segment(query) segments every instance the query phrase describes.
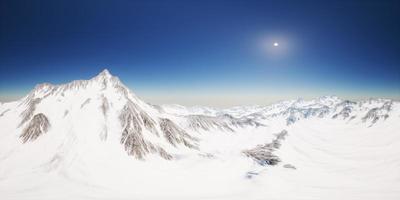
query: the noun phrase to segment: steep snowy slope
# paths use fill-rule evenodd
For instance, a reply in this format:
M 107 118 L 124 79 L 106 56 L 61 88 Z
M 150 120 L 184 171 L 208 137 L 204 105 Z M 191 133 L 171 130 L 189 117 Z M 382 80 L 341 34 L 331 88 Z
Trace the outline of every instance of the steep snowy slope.
M 85 142 L 85 145 L 78 144 L 74 146 L 88 148 L 92 145 L 97 147 L 103 141 L 118 139 L 128 154 L 140 159 L 144 158 L 148 153 L 155 153 L 166 159 L 173 158 L 165 149 L 177 144 L 191 148 L 196 148 L 196 139 L 178 128 L 174 122 L 167 120 L 152 107 L 139 99 L 124 86 L 117 78 L 112 76 L 105 70 L 96 77 L 90 80 L 75 81 L 64 85 L 40 84 L 28 95 L 18 102 L 3 105 L 2 109 L 11 111 L 3 114 L 2 125 L 4 132 L 2 141 L 12 148 L 19 145 L 20 152 L 24 152 L 26 148 L 51 144 L 47 150 L 52 153 L 56 153 L 66 140 L 71 140 L 71 143 Z M 13 151 L 2 145 L 5 151 Z M 64 147 L 68 149 L 74 149 L 71 147 Z
M 347 199 L 400 199 L 400 170 L 400 102 L 387 99 L 373 99 L 356 102 L 343 100 L 333 95 L 307 101 L 299 99 L 281 102 L 268 106 L 248 106 L 220 109 L 205 107 L 188 108 L 176 105 L 155 106 L 145 103 L 106 70 L 96 76 L 89 80 L 81 80 L 62 85 L 41 84 L 19 101 L 0 104 L 0 199 L 267 199 Z

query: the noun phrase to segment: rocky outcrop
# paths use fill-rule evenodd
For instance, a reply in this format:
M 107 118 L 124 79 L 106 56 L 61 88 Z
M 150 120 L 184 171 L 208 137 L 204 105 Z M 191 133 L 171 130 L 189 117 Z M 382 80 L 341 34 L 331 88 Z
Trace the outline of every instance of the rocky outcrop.
M 130 100 L 124 107 L 119 116 L 120 121 L 123 128 L 122 134 L 120 142 L 124 145 L 125 149 L 129 155 L 132 155 L 142 160 L 145 154 L 150 152 L 147 143 L 144 139 L 142 133 L 142 129 L 139 116 L 134 105 Z
M 303 108 L 299 108 L 291 107 L 284 111 L 281 115 L 289 116 L 286 119 L 286 124 L 289 125 L 290 125 L 301 119 L 306 119 L 312 117 L 317 117 L 322 118 L 329 114 L 330 111 L 328 106 L 320 106 L 322 107 Z
M 193 137 L 188 134 L 182 129 L 175 124 L 175 123 L 170 120 L 166 118 L 161 118 L 160 121 L 160 128 L 164 136 L 170 144 L 171 144 L 176 147 L 178 143 L 179 144 L 182 144 L 190 148 L 198 149 L 198 147 L 196 143 L 197 139 Z
M 146 112 L 142 111 L 140 112 L 140 116 L 142 120 L 144 127 L 151 132 L 157 135 L 158 137 L 159 135 L 156 129 L 156 123 Z
M 332 119 L 336 119 L 340 118 L 341 119 L 345 119 L 349 118 L 354 108 L 357 104 L 357 102 L 355 102 L 348 100 L 343 100 L 343 101 L 335 105 L 334 110 L 337 113 L 333 114 Z M 351 119 L 352 118 L 348 119 L 351 120 Z M 338 111 L 340 112 L 337 112 Z
M 102 130 L 99 135 L 100 139 L 103 141 L 107 140 L 108 135 L 107 122 L 107 113 L 109 109 L 109 103 L 107 99 L 103 94 L 101 97 L 101 103 L 100 108 L 102 112 L 105 122 L 105 123 Z
M 380 109 L 378 108 L 374 108 L 370 110 L 369 110 L 366 114 L 362 119 L 363 122 L 366 122 L 368 120 L 372 120 L 371 122 L 372 124 L 376 123 L 379 119 L 384 118 L 388 118 L 388 116 L 386 113 L 385 115 L 379 114 Z
M 103 94 L 101 99 L 102 101 L 100 108 L 104 116 L 106 116 L 107 113 L 109 109 L 109 103 L 107 99 Z
M 296 167 L 290 164 L 286 164 L 282 166 L 285 168 L 290 169 L 294 169 L 295 171 Z
M 387 101 L 389 102 L 386 102 L 380 107 L 373 108 L 368 111 L 362 119 L 363 123 L 364 122 L 371 120 L 371 125 L 375 124 L 378 120 L 382 119 L 386 119 L 390 116 L 389 115 L 388 113 L 391 111 L 392 107 L 392 101 Z
M 227 131 L 233 131 L 233 130 L 228 124 L 228 123 L 222 121 L 215 117 L 202 115 L 191 115 L 187 116 L 189 127 L 190 128 L 197 131 L 199 130 L 203 130 L 208 131 L 211 129 L 215 129 Z
M 38 104 L 42 101 L 41 100 L 40 98 L 36 98 L 32 99 L 29 99 L 26 104 L 27 105 L 26 108 L 20 115 L 22 118 L 22 120 L 19 126 L 23 125 L 26 122 L 31 118 L 36 108 L 37 104 Z
M 124 145 L 125 149 L 129 155 L 133 155 L 139 159 L 143 159 L 144 155 L 150 152 L 150 147 L 144 139 L 142 133 L 137 131 L 137 130 L 130 125 L 132 124 L 128 124 L 123 130 L 120 143 Z
M 264 125 L 260 123 L 255 120 L 246 117 L 236 118 L 228 114 L 224 114 L 219 116 L 213 117 L 215 116 L 197 115 L 190 115 L 186 116 L 186 117 L 188 121 L 188 126 L 190 129 L 198 131 L 199 130 L 206 130 L 204 131 L 215 130 L 228 131 L 233 132 L 235 127 L 236 128 L 242 127 L 257 126 L 262 126 Z
M 288 134 L 286 130 L 284 130 L 277 134 L 275 139 L 270 143 L 265 144 L 261 145 L 257 145 L 254 149 L 244 150 L 243 153 L 247 156 L 251 158 L 259 164 L 262 165 L 275 165 L 279 163 L 281 161 L 279 157 L 273 154 L 273 152 L 281 147 L 281 141 L 284 140 L 287 135 Z
M 143 134 L 143 130 L 142 126 L 149 131 L 158 134 L 155 128 L 155 121 L 148 115 L 143 111 L 138 108 L 133 102 L 129 100 L 122 110 L 119 117 L 121 124 L 123 128 L 120 142 L 124 147 L 127 153 L 139 159 L 144 159 L 145 155 L 151 153 L 158 153 L 162 158 L 167 159 L 172 159 L 172 155 L 171 155 L 161 147 L 150 142 L 146 140 Z
M 236 118 L 229 114 L 225 114 L 218 117 L 219 120 L 225 121 L 229 124 L 228 125 L 235 127 L 244 127 L 253 126 L 257 127 L 260 126 L 264 126 L 264 125 L 251 118 L 245 117 Z
M 81 105 L 80 108 L 82 108 L 89 103 L 90 103 L 91 99 L 92 98 L 90 98 L 86 99 Z
M 352 111 L 352 107 L 351 106 L 347 106 L 343 108 L 340 112 L 333 115 L 332 118 L 335 119 L 339 117 L 342 117 L 344 119 L 348 118 L 350 115 Z
M 39 114 L 34 115 L 27 127 L 25 127 L 20 137 L 21 138 L 23 143 L 27 143 L 26 142 L 35 140 L 41 135 L 47 132 L 50 127 L 50 123 L 48 119 L 43 113 L 39 113 Z

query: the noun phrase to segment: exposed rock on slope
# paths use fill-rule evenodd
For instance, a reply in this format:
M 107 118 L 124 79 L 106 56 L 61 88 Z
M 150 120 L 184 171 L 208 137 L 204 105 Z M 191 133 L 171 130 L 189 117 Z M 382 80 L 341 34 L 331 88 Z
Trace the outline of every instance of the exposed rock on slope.
M 100 107 L 102 112 L 104 116 L 106 115 L 108 110 L 109 110 L 109 103 L 107 99 L 103 94 L 101 99 L 102 101 L 101 107 Z
M 350 112 L 351 113 L 353 108 L 351 106 L 347 106 L 343 108 L 340 112 L 333 115 L 332 118 L 335 119 L 339 117 L 340 116 L 344 119 L 348 118 L 350 116 Z
M 251 158 L 259 164 L 262 165 L 275 165 L 279 163 L 281 161 L 279 157 L 273 154 L 273 152 L 281 147 L 281 140 L 284 140 L 287 135 L 288 134 L 286 130 L 282 131 L 276 135 L 276 139 L 275 139 L 270 143 L 265 144 L 263 145 L 259 145 L 252 149 L 242 151 L 247 156 Z
M 392 105 L 392 101 L 390 101 L 385 103 L 380 107 L 376 107 L 368 111 L 364 117 L 362 119 L 363 122 L 365 122 L 369 120 L 372 120 L 371 123 L 374 124 L 380 119 L 387 119 L 389 116 L 389 114 L 388 114 L 391 110 Z
M 197 115 L 191 115 L 187 116 L 189 127 L 190 128 L 194 130 L 200 130 L 200 129 L 208 131 L 208 130 L 212 129 L 216 129 L 228 131 L 233 131 L 233 130 L 227 123 L 223 121 L 219 121 L 216 117 L 211 116 Z
M 21 138 L 23 143 L 26 143 L 27 141 L 31 141 L 35 140 L 41 135 L 47 132 L 50 126 L 49 120 L 48 119 L 43 113 L 41 113 L 34 115 L 34 116 L 26 128 L 23 131 L 21 136 L 20 134 L 20 138 Z
M 86 101 L 82 103 L 80 108 L 82 108 L 86 105 L 90 103 L 91 99 L 92 98 L 89 98 L 85 100 Z
M 140 116 L 142 120 L 143 124 L 146 129 L 152 133 L 157 134 L 155 135 L 159 136 L 159 133 L 157 131 L 155 126 L 156 124 L 155 120 L 152 119 L 146 112 L 142 111 L 140 112 Z
M 4 116 L 6 113 L 10 111 L 10 109 L 8 109 L 4 110 L 4 111 L 0 113 L 0 117 Z
M 195 115 L 190 115 L 186 116 L 186 117 L 188 121 L 188 126 L 189 128 L 197 131 L 198 130 L 203 130 L 208 131 L 213 129 L 216 130 L 229 131 L 233 132 L 235 127 L 236 128 L 250 127 L 252 126 L 256 127 L 258 126 L 262 126 L 264 125 L 250 118 L 245 117 L 237 118 L 234 117 L 228 114 L 223 114 L 225 115 L 217 116 Z
M 288 115 L 287 120 L 287 125 L 293 124 L 294 123 L 299 120 L 303 118 L 316 117 L 322 118 L 326 116 L 329 112 L 329 107 L 327 106 L 323 106 L 319 108 L 291 108 L 293 107 L 288 108 L 285 112 L 281 113 L 284 115 Z
M 41 100 L 40 98 L 36 98 L 32 99 L 29 99 L 26 103 L 26 109 L 22 112 L 20 116 L 22 117 L 22 122 L 21 120 L 20 126 L 22 125 L 29 120 L 32 116 L 36 108 L 37 104 L 39 104 Z
M 171 155 L 161 147 L 145 139 L 144 130 L 146 130 L 150 133 L 154 134 L 159 137 L 160 135 L 156 128 L 156 121 L 151 118 L 148 114 L 131 101 L 128 101 L 122 110 L 119 117 L 123 129 L 121 138 L 121 142 L 124 146 L 129 155 L 132 155 L 142 160 L 147 153 L 157 153 L 167 159 L 172 159 Z M 165 118 L 160 118 L 159 125 L 161 131 L 164 137 L 169 143 L 175 147 L 179 144 L 182 144 L 187 147 L 197 149 L 198 147 L 196 143 L 197 139 L 191 136 L 169 119 Z
M 137 106 L 131 101 L 128 102 L 124 107 L 119 117 L 121 124 L 123 128 L 120 142 L 124 145 L 125 149 L 129 155 L 132 155 L 139 159 L 143 159 L 146 153 L 152 153 L 156 152 L 156 148 L 149 142 L 144 139 L 142 131 L 142 126 L 143 122 L 139 115 Z
M 165 118 L 161 118 L 160 121 L 160 128 L 164 134 L 164 136 L 167 140 L 168 142 L 174 146 L 177 146 L 177 144 L 184 144 L 186 147 L 198 149 L 197 144 L 192 144 L 192 141 L 197 141 L 197 139 L 193 137 L 188 134 L 182 129 L 180 128 L 174 123 L 170 120 Z

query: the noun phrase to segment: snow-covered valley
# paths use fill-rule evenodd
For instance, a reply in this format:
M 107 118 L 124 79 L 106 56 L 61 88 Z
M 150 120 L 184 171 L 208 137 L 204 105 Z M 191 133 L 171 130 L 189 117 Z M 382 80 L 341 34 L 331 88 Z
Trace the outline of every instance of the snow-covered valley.
M 332 96 L 327 96 L 307 101 L 299 99 L 280 102 L 267 106 L 246 106 L 223 109 L 204 107 L 187 107 L 176 105 L 151 105 L 141 100 L 116 77 L 105 70 L 92 79 L 75 81 L 62 85 L 40 84 L 26 96 L 18 101 L 0 104 L 0 199 L 197 199 L 361 199 L 400 199 L 400 102 L 388 99 L 369 99 L 355 102 Z

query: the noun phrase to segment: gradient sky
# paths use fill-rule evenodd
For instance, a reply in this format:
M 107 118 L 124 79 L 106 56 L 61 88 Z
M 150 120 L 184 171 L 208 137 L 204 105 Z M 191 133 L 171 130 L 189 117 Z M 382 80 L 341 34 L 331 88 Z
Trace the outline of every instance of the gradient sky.
M 136 93 L 147 101 L 157 104 L 170 103 L 193 105 L 229 106 L 243 104 L 267 104 L 278 100 L 301 97 L 308 98 L 331 94 L 352 99 L 379 97 L 400 98 L 400 1 L 240 1 L 236 0 L 224 1 L 212 0 L 190 1 L 139 1 L 125 0 L 67 1 L 15 0 L 0 2 L 0 102 L 15 100 L 26 94 L 38 83 L 47 82 L 58 84 L 77 79 L 87 79 L 95 75 L 105 68 L 118 77 Z M 279 47 L 273 47 L 273 42 L 279 42 Z

